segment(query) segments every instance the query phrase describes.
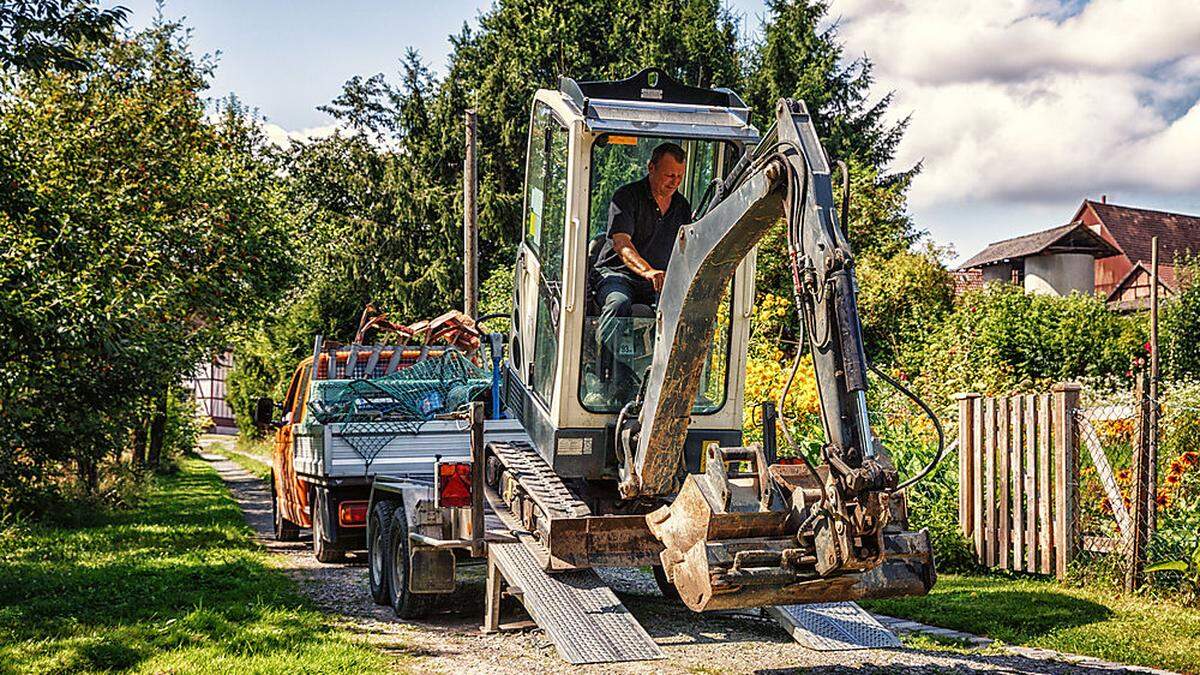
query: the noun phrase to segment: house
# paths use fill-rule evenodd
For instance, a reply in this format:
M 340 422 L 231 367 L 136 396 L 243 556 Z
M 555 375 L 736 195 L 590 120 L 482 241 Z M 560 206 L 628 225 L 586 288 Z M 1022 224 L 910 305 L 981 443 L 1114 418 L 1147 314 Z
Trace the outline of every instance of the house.
M 1028 292 L 1067 295 L 1073 291 L 1093 293 L 1095 268 L 1098 259 L 1119 255 L 1121 250 L 1080 221 L 1065 225 L 993 243 L 960 266 L 960 271 L 977 270 L 983 282 L 1002 281 L 1023 285 Z
M 227 400 L 226 380 L 233 363 L 233 355 L 231 351 L 226 351 L 207 362 L 201 363 L 186 384 L 191 390 L 193 399 L 205 418 L 205 432 L 232 435 L 237 433 L 233 410 Z
M 1154 236 L 1159 237 L 1159 283 L 1165 294 L 1173 294 L 1178 284 L 1177 266 L 1191 252 L 1200 253 L 1200 217 L 1111 204 L 1103 196 L 1099 201 L 1084 200 L 1068 224 L 993 243 L 961 265 L 956 274 L 961 289 L 983 282 L 998 280 L 1021 284 L 1028 292 L 1066 295 L 1073 291 L 1102 294 L 1113 309 L 1130 310 L 1147 306 L 1150 291 L 1151 241 Z

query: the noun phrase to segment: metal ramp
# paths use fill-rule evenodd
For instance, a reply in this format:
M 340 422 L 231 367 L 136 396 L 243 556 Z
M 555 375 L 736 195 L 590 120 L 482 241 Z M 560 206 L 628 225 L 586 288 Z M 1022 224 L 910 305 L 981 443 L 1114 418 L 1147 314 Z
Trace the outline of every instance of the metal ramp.
M 776 619 L 801 645 L 817 651 L 836 651 L 881 648 L 899 648 L 901 644 L 898 638 L 855 602 L 837 602 L 813 604 L 766 607 L 766 613 Z
M 665 657 L 657 645 L 594 570 L 584 569 L 548 574 L 523 542 L 489 543 L 488 596 L 484 630 L 496 630 L 499 626 L 499 606 L 502 579 L 509 587 L 508 594 L 520 599 L 528 613 L 550 639 L 563 659 L 574 665 L 657 659 Z

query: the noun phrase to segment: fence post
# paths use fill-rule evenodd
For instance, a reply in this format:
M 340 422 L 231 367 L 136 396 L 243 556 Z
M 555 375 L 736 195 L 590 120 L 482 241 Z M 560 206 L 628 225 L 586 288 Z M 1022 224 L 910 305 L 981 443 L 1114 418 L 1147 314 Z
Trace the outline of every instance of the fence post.
M 1148 398 L 1147 375 L 1144 371 L 1137 376 L 1135 400 L 1137 415 L 1137 434 L 1134 448 L 1133 465 L 1133 483 L 1131 499 L 1131 528 L 1126 547 L 1128 555 L 1124 588 L 1128 592 L 1136 591 L 1141 584 L 1149 535 L 1149 517 L 1148 494 L 1152 495 L 1151 481 L 1152 477 L 1150 463 L 1151 456 L 1150 439 L 1150 406 L 1153 402 Z
M 1077 476 L 1074 414 L 1079 405 L 1081 386 L 1076 383 L 1059 383 L 1052 387 L 1054 403 L 1055 499 L 1054 527 L 1055 533 L 1055 574 L 1060 581 L 1066 578 L 1068 563 L 1074 558 L 1076 551 L 1076 484 Z
M 977 392 L 957 393 L 953 398 L 958 401 L 959 417 L 959 525 L 964 536 L 971 537 L 977 524 L 973 520 L 974 488 L 974 456 L 979 450 L 974 443 L 976 436 L 974 431 L 977 421 L 974 414 L 975 409 L 973 402 L 981 396 Z

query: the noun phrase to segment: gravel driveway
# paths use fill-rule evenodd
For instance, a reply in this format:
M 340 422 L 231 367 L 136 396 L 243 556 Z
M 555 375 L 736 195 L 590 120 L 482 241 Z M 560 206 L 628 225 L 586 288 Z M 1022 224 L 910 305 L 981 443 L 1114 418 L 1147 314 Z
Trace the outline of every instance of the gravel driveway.
M 650 574 L 632 570 L 602 570 L 603 576 L 666 654 L 665 660 L 573 668 L 561 660 L 541 630 L 530 629 L 491 635 L 480 635 L 484 596 L 483 567 L 460 569 L 460 591 L 445 605 L 453 609 L 426 622 L 398 621 L 389 608 L 374 605 L 368 594 L 364 553 L 343 564 L 320 564 L 313 558 L 307 541 L 289 543 L 274 541 L 269 486 L 218 454 L 204 455 L 227 483 L 258 538 L 272 554 L 277 565 L 301 583 L 302 591 L 346 628 L 382 649 L 400 656 L 399 665 L 419 672 L 557 674 L 566 671 L 588 673 L 774 673 L 797 672 L 840 673 L 1100 673 L 1149 671 L 1093 662 L 1082 664 L 1059 660 L 1060 655 L 1003 653 L 997 648 L 984 652 L 963 653 L 909 649 L 815 652 L 799 645 L 773 621 L 748 613 L 700 615 L 663 600 Z M 507 621 L 520 614 L 519 607 L 505 607 Z

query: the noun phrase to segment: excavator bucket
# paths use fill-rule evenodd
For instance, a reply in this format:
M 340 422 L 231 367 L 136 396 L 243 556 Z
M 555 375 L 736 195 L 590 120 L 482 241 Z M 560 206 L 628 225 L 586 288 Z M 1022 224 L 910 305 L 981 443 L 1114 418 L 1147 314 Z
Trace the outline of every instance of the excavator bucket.
M 823 478 L 803 464 L 766 466 L 760 448 L 713 448 L 708 452 L 706 472 L 689 475 L 673 503 L 647 515 L 649 530 L 666 547 L 661 556 L 664 569 L 688 608 L 700 611 L 825 602 L 926 594 L 936 580 L 928 532 L 907 531 L 902 493 L 872 495 L 884 515 L 866 523 L 876 528 L 863 530 L 864 517 L 853 523 L 857 511 L 823 497 Z

